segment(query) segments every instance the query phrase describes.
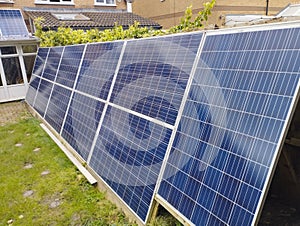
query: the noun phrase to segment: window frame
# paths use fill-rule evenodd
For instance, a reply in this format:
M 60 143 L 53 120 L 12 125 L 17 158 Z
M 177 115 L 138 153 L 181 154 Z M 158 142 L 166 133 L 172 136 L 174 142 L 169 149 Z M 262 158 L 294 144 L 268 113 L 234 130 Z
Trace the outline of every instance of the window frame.
M 58 1 L 60 2 L 51 2 L 51 0 L 35 0 L 35 2 L 33 3 L 37 4 L 41 4 L 56 5 L 75 5 L 74 2 L 74 0 L 67 1 L 61 0 Z
M 51 14 L 57 19 L 61 21 L 90 21 L 91 19 L 83 14 L 81 13 L 73 13 L 57 12 L 52 12 Z
M 38 48 L 38 46 L 35 42 L 31 44 L 20 44 L 14 45 L 16 44 L 0 46 L 3 47 L 13 47 L 16 49 L 16 53 L 4 54 L 6 53 L 3 54 L 0 48 L 0 75 L 2 82 L 2 86 L 0 86 L 0 88 L 5 88 L 15 86 L 25 85 L 25 87 L 29 85 L 28 76 L 24 57 L 31 56 L 36 56 Z M 21 72 L 21 74 L 23 81 L 22 83 L 10 84 L 7 83 L 7 79 L 3 62 L 3 58 L 6 61 L 5 59 L 9 59 L 7 58 L 17 58 Z M 23 47 L 25 47 L 26 46 L 37 46 L 36 51 L 28 52 L 23 51 Z
M 12 0 L 0 0 L 0 5 L 1 3 L 6 4 L 12 4 L 15 2 Z
M 97 0 L 94 0 L 94 5 L 97 6 L 116 6 L 117 4 L 116 5 L 116 0 L 112 0 L 115 2 L 113 3 L 107 3 L 107 0 L 104 0 L 104 3 L 97 2 Z

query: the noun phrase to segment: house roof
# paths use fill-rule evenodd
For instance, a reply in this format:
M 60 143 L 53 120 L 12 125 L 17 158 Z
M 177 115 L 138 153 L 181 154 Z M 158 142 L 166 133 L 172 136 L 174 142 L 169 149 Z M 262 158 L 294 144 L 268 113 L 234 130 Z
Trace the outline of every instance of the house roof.
M 32 19 L 42 17 L 45 19 L 42 25 L 45 30 L 51 29 L 52 30 L 56 30 L 60 26 L 70 27 L 74 29 L 82 29 L 86 30 L 92 28 L 97 28 L 101 30 L 114 27 L 115 23 L 121 25 L 125 28 L 131 25 L 136 21 L 143 27 L 152 27 L 155 29 L 161 28 L 161 25 L 151 20 L 129 12 L 121 10 L 110 10 L 88 9 L 67 9 L 63 8 L 59 9 L 39 8 L 33 8 L 25 7 L 24 12 Z

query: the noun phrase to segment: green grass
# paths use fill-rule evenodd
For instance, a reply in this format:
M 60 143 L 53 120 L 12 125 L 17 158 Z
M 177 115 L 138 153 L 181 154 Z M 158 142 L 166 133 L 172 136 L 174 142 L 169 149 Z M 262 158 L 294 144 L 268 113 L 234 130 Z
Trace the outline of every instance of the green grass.
M 26 119 L 21 119 L 18 123 L 3 125 L 0 130 L 0 225 L 8 225 L 9 220 L 14 225 L 111 225 L 133 225 L 117 207 L 106 199 L 104 194 L 88 183 L 78 170 L 72 164 L 63 153 L 42 129 L 36 119 L 30 117 Z M 24 197 L 24 192 L 32 190 L 34 194 L 28 197 Z M 32 164 L 32 168 L 27 169 L 23 167 L 28 164 Z M 46 170 L 50 172 L 49 174 L 42 176 L 41 173 Z M 55 202 L 60 204 L 56 207 L 50 208 Z M 37 148 L 41 149 L 36 152 L 33 150 Z M 16 144 L 22 144 L 19 148 Z

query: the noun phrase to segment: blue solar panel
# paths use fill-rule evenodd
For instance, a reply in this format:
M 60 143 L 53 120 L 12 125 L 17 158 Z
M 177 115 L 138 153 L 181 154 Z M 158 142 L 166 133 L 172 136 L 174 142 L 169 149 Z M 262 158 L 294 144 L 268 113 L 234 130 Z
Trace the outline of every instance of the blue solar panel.
M 42 77 L 40 76 L 42 75 L 45 65 L 45 61 L 46 61 L 49 50 L 49 48 L 39 48 L 38 51 L 35 61 L 35 62 L 32 74 L 38 76 Z
M 197 34 L 190 34 L 183 36 L 176 36 L 164 37 L 157 39 L 148 39 L 128 42 L 126 48 L 112 95 L 110 101 L 113 103 L 154 118 L 158 118 L 163 121 L 173 125 L 177 116 L 177 112 L 180 105 L 199 45 L 202 36 L 201 32 Z
M 47 106 L 48 101 L 52 91 L 53 84 L 48 81 L 41 79 L 40 78 L 40 83 L 36 95 L 33 106 L 35 110 L 39 113 L 39 115 L 43 117 Z
M 15 38 L 28 38 L 29 34 L 24 20 L 20 10 L 2 9 L 0 11 L 0 22 L 1 20 L 0 27 L 0 39 Z
M 58 73 L 57 74 L 56 82 L 71 88 L 73 87 L 81 60 L 85 46 L 83 45 L 80 45 L 76 46 L 69 46 L 65 47 L 63 53 Z
M 299 28 L 289 28 L 285 26 L 275 29 L 270 26 L 265 28 L 249 28 L 242 32 L 230 31 L 208 31 L 139 40 L 131 40 L 52 48 L 39 50 L 26 100 L 73 148 L 89 166 L 135 214 L 141 222 L 146 223 L 149 217 L 154 199 L 180 216 L 186 221 L 196 225 L 250 225 L 256 223 L 279 155 L 282 141 L 296 100 L 300 70 L 300 35 Z
M 45 120 L 56 130 L 59 134 L 64 120 L 67 109 L 70 99 L 71 95 L 71 91 L 58 85 L 54 85 L 53 91 L 49 101 L 48 107 L 46 110 L 45 116 Z
M 33 106 L 35 99 L 38 88 L 40 82 L 40 78 L 33 75 L 32 74 L 30 84 L 26 95 L 26 99 L 27 103 L 31 105 L 32 106 Z
M 91 149 L 92 143 L 95 136 L 99 121 L 103 110 L 104 104 L 94 99 L 85 96 L 81 94 L 75 93 L 73 97 L 62 133 L 62 136 L 74 149 L 84 160 L 87 160 L 89 153 Z
M 55 48 L 50 48 L 49 51 L 43 72 L 42 77 L 49 80 L 54 81 L 55 81 L 56 76 L 58 67 L 59 67 L 62 53 L 63 49 L 63 47 L 53 47 Z
M 296 94 L 299 77 L 299 59 L 292 58 L 300 52 L 295 48 L 300 42 L 290 43 L 290 37 L 299 37 L 299 29 L 285 29 L 217 35 L 207 35 L 206 39 L 180 122 L 176 136 L 159 191 L 160 195 L 196 225 L 251 225 L 256 219 L 264 193 L 269 182 L 269 174 L 273 170 L 274 160 L 279 154 L 279 148 L 293 99 Z
M 163 159 L 169 140 L 171 134 L 171 130 L 139 117 L 109 106 L 99 134 L 93 155 L 89 164 L 106 182 L 138 215 L 141 219 L 145 220 L 148 213 L 151 200 L 152 200 L 153 192 L 160 169 L 161 163 Z
M 108 95 L 115 72 L 120 56 L 124 42 L 116 42 L 114 43 L 104 43 L 88 44 L 82 65 L 77 84 L 76 89 L 99 98 L 106 100 Z

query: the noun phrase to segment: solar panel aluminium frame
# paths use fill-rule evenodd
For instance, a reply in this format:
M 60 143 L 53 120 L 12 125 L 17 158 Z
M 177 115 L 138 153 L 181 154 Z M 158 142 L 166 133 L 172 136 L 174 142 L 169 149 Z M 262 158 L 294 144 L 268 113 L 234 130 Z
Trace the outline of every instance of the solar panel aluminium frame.
M 276 153 L 273 157 L 270 165 L 270 169 L 268 172 L 266 182 L 263 187 L 261 196 L 255 212 L 254 219 L 251 225 L 255 225 L 258 223 L 267 194 L 280 156 L 282 148 L 284 144 L 284 140 L 287 134 L 291 121 L 299 99 L 300 93 L 300 79 L 298 79 L 297 87 L 293 96 L 292 102 L 288 111 L 287 118 L 284 123 L 283 129 L 280 134 L 279 142 L 276 148 Z M 212 36 L 240 33 L 265 31 L 274 30 L 278 30 L 292 28 L 299 28 L 300 26 L 299 22 L 285 22 L 283 23 L 267 24 L 243 27 L 231 28 L 217 30 L 213 30 L 205 31 L 205 33 L 201 43 L 199 49 L 194 66 L 190 75 L 190 80 L 192 80 L 196 70 L 197 64 L 201 56 L 203 46 L 207 37 Z M 163 177 L 172 146 L 172 141 L 170 141 L 161 171 L 159 177 L 155 191 L 155 201 L 161 205 L 166 209 L 182 223 L 185 225 L 195 225 L 186 217 L 179 211 L 170 204 L 160 195 L 158 193 Z M 189 82 L 186 92 L 182 101 L 183 108 L 187 101 L 187 97 L 191 87 L 191 82 Z M 178 112 L 179 114 L 176 123 L 175 129 L 173 131 L 172 137 L 174 137 L 178 128 L 177 127 L 181 117 L 182 117 L 183 109 Z

